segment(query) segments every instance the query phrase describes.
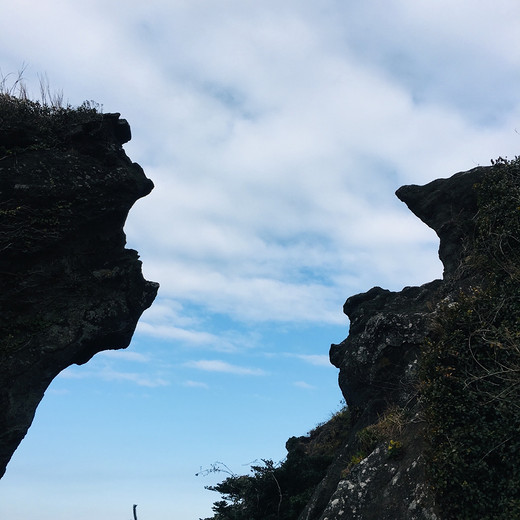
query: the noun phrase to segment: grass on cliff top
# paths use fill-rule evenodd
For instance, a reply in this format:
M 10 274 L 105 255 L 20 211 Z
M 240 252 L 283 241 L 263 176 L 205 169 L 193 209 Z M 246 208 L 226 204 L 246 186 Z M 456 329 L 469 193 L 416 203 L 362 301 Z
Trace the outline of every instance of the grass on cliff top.
M 46 76 L 40 76 L 40 100 L 31 99 L 24 79 L 22 70 L 15 79 L 12 74 L 4 76 L 0 74 L 0 158 L 17 153 L 25 148 L 44 148 L 56 146 L 62 140 L 64 132 L 69 131 L 71 127 L 102 116 L 102 106 L 92 101 L 84 101 L 80 106 L 76 107 L 64 102 L 62 91 L 51 91 Z

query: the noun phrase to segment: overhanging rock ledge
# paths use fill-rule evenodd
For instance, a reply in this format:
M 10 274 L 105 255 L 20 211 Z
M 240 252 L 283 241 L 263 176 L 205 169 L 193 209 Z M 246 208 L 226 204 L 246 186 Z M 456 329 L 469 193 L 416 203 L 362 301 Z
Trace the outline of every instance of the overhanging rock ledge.
M 90 111 L 70 119 L 60 113 L 64 121 L 49 131 L 49 118 L 23 113 L 12 118 L 12 103 L 23 110 L 23 104 L 4 96 L 0 105 L 0 322 L 2 334 L 0 349 L 0 478 L 5 472 L 6 466 L 31 425 L 37 407 L 51 381 L 67 366 L 86 363 L 95 353 L 107 349 L 120 349 L 128 346 L 142 312 L 153 303 L 159 284 L 144 279 L 137 251 L 125 248 L 126 238 L 123 228 L 129 211 L 136 200 L 149 194 L 154 187 L 139 165 L 130 161 L 121 145 L 130 139 L 130 126 L 119 114 L 101 114 Z

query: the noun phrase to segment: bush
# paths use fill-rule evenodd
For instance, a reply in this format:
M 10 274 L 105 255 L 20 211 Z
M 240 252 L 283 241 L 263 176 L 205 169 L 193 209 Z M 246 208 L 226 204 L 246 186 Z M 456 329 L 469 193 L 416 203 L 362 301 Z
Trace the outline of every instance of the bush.
M 64 107 L 58 107 L 44 104 L 24 98 L 20 98 L 0 92 L 0 158 L 15 155 L 29 149 L 45 149 L 63 146 L 68 143 L 67 135 L 74 126 L 103 117 L 99 106 L 93 102 L 86 101 L 79 107 L 68 106 Z
M 28 149 L 44 149 L 62 146 L 67 143 L 66 135 L 76 125 L 102 118 L 102 106 L 92 101 L 85 101 L 80 107 L 74 107 L 69 104 L 63 104 L 63 92 L 51 92 L 47 78 L 40 75 L 40 101 L 32 100 L 29 95 L 23 76 L 24 68 L 18 74 L 17 78 L 9 82 L 10 75 L 0 77 L 0 159 L 23 152 Z
M 346 407 L 334 414 L 329 421 L 316 427 L 305 437 L 293 437 L 287 441 L 288 454 L 283 462 L 276 464 L 271 460 L 262 459 L 262 463 L 251 467 L 251 475 L 236 475 L 224 466 L 213 466 L 210 472 L 221 471 L 227 472 L 230 476 L 215 486 L 209 486 L 205 489 L 219 492 L 223 498 L 213 504 L 214 516 L 204 520 L 296 520 L 311 497 L 316 486 L 323 478 L 329 466 L 339 449 L 343 446 L 350 428 L 350 415 Z

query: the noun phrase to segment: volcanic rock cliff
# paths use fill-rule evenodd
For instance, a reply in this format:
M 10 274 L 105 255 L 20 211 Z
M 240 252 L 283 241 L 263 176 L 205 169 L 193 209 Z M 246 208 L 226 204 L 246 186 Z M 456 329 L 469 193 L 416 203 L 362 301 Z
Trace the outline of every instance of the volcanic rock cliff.
M 435 405 L 439 415 L 446 414 L 446 425 L 437 428 L 430 438 L 440 439 L 438 460 L 448 468 L 440 485 L 432 484 L 427 449 L 425 430 L 428 426 L 419 389 L 418 369 L 424 349 L 438 335 L 438 309 L 464 304 L 454 303 L 463 291 L 474 285 L 481 288 L 489 273 L 464 267 L 469 253 L 467 248 L 476 232 L 475 218 L 479 210 L 477 189 L 485 176 L 492 178 L 492 167 L 480 167 L 422 186 L 404 186 L 395 193 L 422 221 L 435 230 L 440 239 L 439 255 L 444 265 L 443 279 L 393 292 L 376 287 L 347 299 L 343 310 L 350 320 L 349 336 L 341 343 L 330 347 L 330 360 L 339 370 L 339 384 L 351 414 L 351 429 L 346 443 L 300 516 L 299 520 L 428 520 L 452 518 L 518 518 L 518 493 L 510 493 L 508 504 L 492 506 L 490 516 L 470 512 L 469 502 L 490 501 L 489 497 L 469 499 L 471 486 L 478 490 L 496 468 L 503 466 L 488 496 L 496 495 L 501 488 L 514 487 L 506 472 L 513 476 L 515 464 L 506 469 L 507 458 L 518 457 L 518 445 L 510 446 L 519 422 L 517 413 L 505 411 L 493 425 L 483 422 L 482 429 L 489 428 L 485 448 L 479 446 L 480 439 L 469 441 L 467 418 L 496 413 L 497 406 L 489 406 L 490 393 L 476 399 L 472 409 L 465 409 L 462 401 L 470 396 L 473 383 L 496 375 L 483 360 L 473 364 L 484 374 L 473 377 L 461 369 L 440 364 L 432 369 L 451 386 L 446 393 L 439 392 Z M 447 445 L 452 435 L 456 438 L 458 428 L 465 444 L 463 450 L 455 443 L 447 456 L 457 461 L 453 466 L 446 466 L 442 444 Z M 472 299 L 464 313 L 470 317 L 475 337 L 480 333 L 474 318 L 477 301 Z M 480 482 L 471 484 L 470 465 L 479 462 Z M 515 172 L 516 193 L 512 197 L 512 211 L 518 213 L 518 172 Z M 518 313 L 515 336 L 510 331 L 512 351 L 518 354 Z M 489 452 L 507 446 L 509 451 L 491 461 Z M 512 301 L 518 302 L 517 281 L 509 285 Z M 497 379 L 494 383 L 497 394 L 505 392 L 506 385 Z M 446 508 L 440 507 L 436 496 L 437 488 L 443 493 Z M 451 358 L 475 356 L 455 351 Z M 464 328 L 460 326 L 453 338 L 462 337 Z M 501 429 L 511 428 L 511 435 L 501 435 Z M 518 246 L 517 233 L 510 242 Z M 449 399 L 460 388 L 460 397 Z M 518 375 L 511 387 L 518 389 Z M 443 395 L 448 396 L 445 403 L 439 402 Z M 453 406 L 460 406 L 460 412 L 452 411 Z M 512 364 L 512 370 L 518 372 L 518 365 Z M 479 510 L 486 511 L 487 505 L 483 504 Z
M 101 114 L 87 105 L 77 109 L 50 108 L 39 104 L 2 95 L 0 101 L 0 324 L 2 341 L 0 347 L 0 477 L 4 474 L 8 462 L 30 426 L 39 403 L 53 378 L 71 364 L 83 364 L 101 350 L 128 347 L 140 315 L 155 299 L 159 284 L 143 279 L 138 253 L 125 247 L 126 239 L 123 229 L 128 212 L 136 200 L 147 195 L 154 187 L 140 166 L 130 161 L 122 147 L 131 137 L 129 124 L 117 114 Z

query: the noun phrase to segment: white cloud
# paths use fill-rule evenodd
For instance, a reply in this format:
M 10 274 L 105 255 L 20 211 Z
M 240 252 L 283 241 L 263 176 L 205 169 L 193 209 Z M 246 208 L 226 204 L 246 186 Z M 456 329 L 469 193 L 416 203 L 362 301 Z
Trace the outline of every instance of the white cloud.
M 99 358 L 107 358 L 124 361 L 136 362 L 141 363 L 147 363 L 150 359 L 147 355 L 129 350 L 107 350 L 101 352 L 96 355 Z
M 328 355 L 312 355 L 298 354 L 294 354 L 293 356 L 302 360 L 310 364 L 317 366 L 325 366 L 330 367 L 331 365 Z
M 310 390 L 315 389 L 315 386 L 309 384 L 303 381 L 296 381 L 293 383 L 293 387 L 294 386 L 301 388 Z
M 161 377 L 151 377 L 148 375 L 129 372 L 124 372 L 107 368 L 104 368 L 99 374 L 100 378 L 106 381 L 125 381 L 134 383 L 140 386 L 152 388 L 158 387 L 169 386 L 170 382 Z
M 221 326 L 215 327 L 215 323 L 209 321 L 202 318 L 208 311 L 198 306 L 197 298 L 192 299 L 196 305 L 186 308 L 177 301 L 159 297 L 150 310 L 146 312 L 137 325 L 136 332 L 137 336 L 156 338 L 190 348 L 195 348 L 228 353 L 249 349 L 256 344 L 255 331 L 239 331 L 232 329 L 225 329 Z M 157 309 L 153 310 L 157 304 Z
M 154 337 L 175 340 L 193 345 L 216 346 L 223 348 L 223 341 L 217 336 L 208 332 L 188 330 L 173 326 L 163 325 L 155 325 L 148 323 L 145 321 L 140 321 L 137 328 L 139 333 Z
M 67 395 L 71 394 L 69 389 L 61 388 L 55 388 L 51 386 L 46 390 L 46 394 L 51 395 L 61 396 L 62 395 Z
M 127 372 L 116 370 L 109 366 L 99 367 L 94 367 L 92 361 L 88 368 L 69 367 L 60 373 L 57 377 L 65 379 L 84 379 L 93 378 L 102 380 L 108 382 L 130 382 L 139 386 L 153 388 L 167 386 L 171 383 L 161 377 L 133 372 Z
M 144 321 L 148 323 L 158 324 L 170 324 L 174 323 L 176 326 L 185 328 L 198 326 L 201 322 L 201 318 L 192 314 L 188 315 L 181 303 L 174 299 L 168 299 L 161 297 L 158 301 L 154 301 L 154 303 L 143 315 Z
M 201 360 L 197 361 L 186 362 L 185 366 L 199 370 L 211 372 L 230 373 L 228 374 L 244 375 L 261 376 L 266 375 L 265 371 L 260 369 L 244 367 L 232 364 L 219 360 Z
M 211 312 L 228 315 L 239 321 L 286 321 L 339 323 L 343 321 L 343 317 L 337 315 L 338 304 L 342 298 L 337 289 L 316 283 L 296 282 L 292 283 L 267 277 L 256 277 L 240 276 L 217 271 L 205 272 L 206 266 L 183 265 L 183 279 L 168 278 L 168 265 L 160 266 L 156 263 L 151 265 L 149 271 L 154 279 L 161 279 L 163 284 L 163 292 L 172 296 L 176 292 L 180 297 L 203 306 Z
M 203 382 L 197 381 L 188 380 L 184 382 L 183 385 L 184 386 L 191 388 L 196 388 L 209 389 L 209 385 Z
M 170 382 L 165 376 L 164 372 L 166 365 L 163 360 L 159 362 L 150 355 L 140 352 L 123 349 L 121 350 L 107 350 L 97 353 L 91 361 L 86 366 L 71 366 L 60 373 L 58 377 L 66 379 L 96 379 L 108 382 L 128 382 L 136 384 L 138 386 L 152 388 L 169 386 Z M 139 370 L 126 370 L 121 367 L 128 367 L 128 363 L 132 363 L 135 368 L 139 367 Z

